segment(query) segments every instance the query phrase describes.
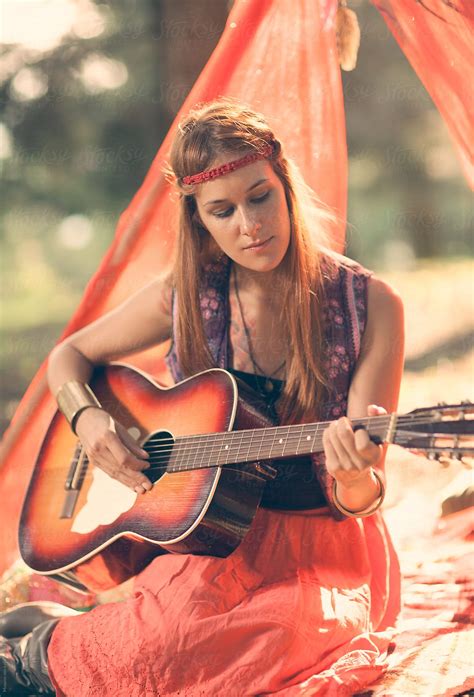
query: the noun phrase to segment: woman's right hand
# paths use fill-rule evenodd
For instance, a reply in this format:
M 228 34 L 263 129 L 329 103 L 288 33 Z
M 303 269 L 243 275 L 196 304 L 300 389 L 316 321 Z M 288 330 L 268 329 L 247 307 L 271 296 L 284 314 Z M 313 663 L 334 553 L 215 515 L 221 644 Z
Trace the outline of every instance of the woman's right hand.
M 85 450 L 90 462 L 104 471 L 111 477 L 134 490 L 138 494 L 144 493 L 152 488 L 152 483 L 141 471 L 150 467 L 147 461 L 148 453 L 139 446 L 125 428 L 111 417 L 104 409 L 89 407 L 80 414 L 75 424 L 76 432 Z

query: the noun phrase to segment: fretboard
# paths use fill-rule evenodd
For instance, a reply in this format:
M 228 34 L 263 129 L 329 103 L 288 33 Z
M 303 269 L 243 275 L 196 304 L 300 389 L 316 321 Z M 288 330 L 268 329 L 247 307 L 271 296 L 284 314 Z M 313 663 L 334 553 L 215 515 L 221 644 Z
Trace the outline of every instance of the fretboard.
M 306 424 L 300 424 L 253 429 L 179 437 L 174 441 L 167 468 L 171 472 L 232 464 L 292 457 L 321 452 L 323 448 L 323 432 L 331 421 Z M 350 420 L 353 426 L 359 425 L 364 426 L 372 437 L 388 442 L 388 434 L 391 429 L 391 419 L 397 415 L 387 415 Z

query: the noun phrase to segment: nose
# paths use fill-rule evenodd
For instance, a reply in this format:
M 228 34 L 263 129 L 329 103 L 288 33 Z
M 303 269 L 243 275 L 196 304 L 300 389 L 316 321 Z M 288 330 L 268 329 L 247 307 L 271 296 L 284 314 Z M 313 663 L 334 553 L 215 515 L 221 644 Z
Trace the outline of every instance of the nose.
M 250 214 L 244 211 L 241 214 L 240 227 L 241 233 L 248 236 L 253 238 L 257 238 L 259 233 L 262 226 L 260 222 L 255 219 L 254 215 Z

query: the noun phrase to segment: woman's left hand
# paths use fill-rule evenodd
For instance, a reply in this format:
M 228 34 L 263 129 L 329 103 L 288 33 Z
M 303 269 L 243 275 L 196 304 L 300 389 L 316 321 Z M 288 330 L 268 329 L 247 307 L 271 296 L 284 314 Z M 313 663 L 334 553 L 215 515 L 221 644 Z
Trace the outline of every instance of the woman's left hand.
M 377 445 L 371 441 L 365 428 L 353 431 L 350 420 L 346 417 L 342 417 L 332 422 L 323 434 L 323 443 L 326 460 L 326 466 L 329 473 L 344 487 L 349 488 L 360 483 L 371 472 L 370 468 L 375 467 L 382 457 L 383 449 L 381 445 Z M 378 416 L 388 413 L 384 408 L 376 405 L 369 405 L 367 410 L 368 416 Z

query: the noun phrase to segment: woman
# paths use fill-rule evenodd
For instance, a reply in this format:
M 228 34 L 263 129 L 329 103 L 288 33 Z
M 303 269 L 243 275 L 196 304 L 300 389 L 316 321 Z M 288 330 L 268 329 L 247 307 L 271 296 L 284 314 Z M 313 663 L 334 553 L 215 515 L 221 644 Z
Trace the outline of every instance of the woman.
M 378 509 L 384 497 L 383 448 L 372 443 L 364 429 L 353 431 L 349 419 L 396 410 L 403 360 L 403 314 L 400 299 L 388 285 L 358 265 L 323 248 L 320 233 L 326 216 L 321 206 L 307 223 L 302 206 L 302 185 L 264 118 L 236 101 L 221 99 L 192 111 L 179 126 L 170 156 L 170 173 L 179 193 L 180 221 L 176 260 L 172 277 L 155 280 L 115 310 L 65 340 L 50 354 L 48 382 L 93 464 L 143 496 L 153 486 L 146 475 L 146 452 L 100 407 L 87 386 L 94 366 L 173 338 L 167 360 L 175 382 L 218 364 L 252 385 L 266 405 L 267 416 L 282 423 L 333 420 L 324 433 L 324 456 L 301 462 L 299 468 L 280 467 L 275 482 L 269 482 L 251 530 L 236 551 L 226 559 L 187 555 L 157 557 L 136 579 L 135 596 L 125 602 L 101 606 L 82 616 L 54 620 L 48 650 L 48 673 L 58 695 L 256 695 L 281 691 L 311 677 L 327 690 L 331 664 L 337 681 L 345 670 L 349 684 L 359 686 L 357 671 L 350 677 L 343 659 L 348 647 L 366 648 L 360 638 L 393 622 L 398 608 L 398 569 Z

